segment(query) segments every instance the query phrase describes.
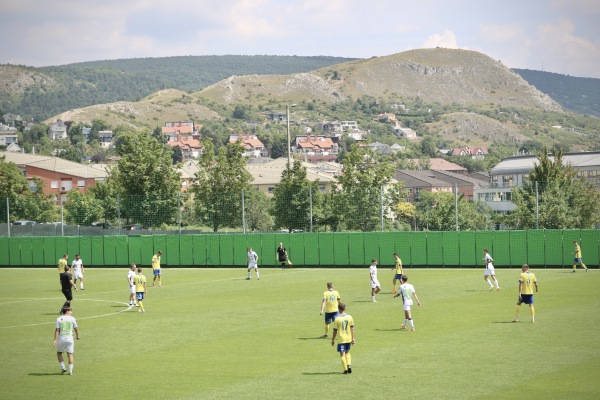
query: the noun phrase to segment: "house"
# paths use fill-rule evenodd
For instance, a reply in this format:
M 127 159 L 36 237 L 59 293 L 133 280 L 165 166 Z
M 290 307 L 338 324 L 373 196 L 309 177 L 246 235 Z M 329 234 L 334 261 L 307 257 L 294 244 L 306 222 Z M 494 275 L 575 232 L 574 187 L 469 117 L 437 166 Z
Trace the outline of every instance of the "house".
M 487 148 L 483 147 L 467 146 L 463 148 L 452 148 L 449 154 L 452 156 L 468 156 L 474 159 L 484 159 L 485 156 L 489 154 Z
M 188 133 L 190 134 L 170 133 L 167 136 L 167 143 L 171 148 L 179 146 L 182 151 L 184 161 L 185 160 L 194 159 L 200 157 L 201 154 L 203 154 L 203 146 L 200 140 L 200 135 L 196 133 L 197 134 Z
M 234 134 L 229 136 L 229 142 L 240 142 L 245 150 L 244 156 L 252 158 L 268 157 L 264 144 L 260 141 L 256 135 L 250 134 Z
M 461 166 L 454 163 L 449 162 L 441 158 L 432 158 L 428 160 L 429 162 L 429 170 L 437 170 L 453 172 L 454 173 L 466 175 L 468 171 L 467 169 Z M 412 159 L 413 163 L 419 168 L 420 160 L 418 159 Z
M 66 139 L 67 137 L 67 127 L 65 123 L 61 120 L 57 120 L 49 126 L 49 130 L 48 130 L 50 138 L 50 140 L 59 140 Z
M 99 138 L 99 143 L 101 147 L 107 148 L 111 146 L 112 144 L 113 136 L 113 132 L 109 130 L 103 130 L 105 131 L 100 131 L 98 132 Z
M 16 127 L 17 125 L 22 126 L 23 124 L 23 120 L 21 116 L 15 114 L 9 113 L 2 115 L 2 119 L 6 125 L 13 127 Z
M 98 182 L 104 181 L 107 176 L 107 171 L 94 165 L 86 165 L 66 160 L 56 157 L 44 156 L 22 153 L 4 152 L 0 152 L 0 156 L 5 156 L 7 162 L 12 162 L 16 164 L 29 181 L 30 188 L 34 191 L 37 190 L 33 178 L 37 178 L 43 181 L 43 189 L 45 194 L 52 195 L 59 204 L 66 199 L 67 192 L 76 189 L 84 193 Z
M 374 117 L 374 120 L 386 123 L 395 123 L 397 119 L 395 114 L 391 113 L 384 112 L 384 113 L 379 114 Z
M 263 164 L 249 164 L 246 168 L 248 172 L 252 175 L 254 179 L 251 183 L 256 189 L 268 195 L 272 195 L 276 185 L 280 183 L 282 174 L 287 165 L 287 158 L 283 157 Z M 336 182 L 334 175 L 323 171 L 311 164 L 303 162 L 302 164 L 307 170 L 307 180 L 318 183 L 319 189 L 322 193 L 328 193 Z
M 374 143 L 365 144 L 361 144 L 361 147 L 363 147 L 372 151 L 379 153 L 383 155 L 394 154 L 397 150 L 398 152 L 397 147 L 393 147 L 386 144 L 381 143 L 377 142 L 372 142 Z
M 488 186 L 489 182 L 485 179 L 480 179 L 463 174 L 459 174 L 447 171 L 435 170 L 426 171 L 428 175 L 432 176 L 441 181 L 446 182 L 454 187 L 459 194 L 463 195 L 465 200 L 474 201 L 475 199 L 474 192 L 479 189 Z
M 412 129 L 403 127 L 398 124 L 397 123 L 394 127 L 394 132 L 397 136 L 409 139 L 409 140 L 413 140 L 417 138 L 417 136 L 416 132 Z
M 331 135 L 344 132 L 341 123 L 338 121 L 332 121 L 330 122 L 326 122 L 322 124 L 323 131 L 326 133 Z
M 288 122 L 287 121 L 287 112 L 270 112 L 266 114 L 266 118 L 275 122 L 282 123 Z
M 8 147 L 12 144 L 18 144 L 18 132 L 17 128 L 2 124 L 0 124 L 0 146 Z
M 313 135 L 307 136 L 299 136 L 295 138 L 295 146 L 294 148 L 295 152 L 303 153 L 309 155 L 330 155 L 338 153 L 338 144 L 333 142 L 332 138 L 328 137 Z
M 485 202 L 497 213 L 507 213 L 514 210 L 515 206 L 512 200 L 512 188 L 515 186 L 522 186 L 528 179 L 531 172 L 534 168 L 538 161 L 537 157 L 532 155 L 514 156 L 503 159 L 495 166 L 490 170 L 490 177 L 489 186 L 476 191 L 476 195 L 477 199 Z M 583 178 L 600 190 L 600 152 L 586 152 L 582 153 L 568 153 L 563 155 L 563 162 L 570 165 L 578 171 L 577 175 Z M 552 156 L 548 157 L 553 160 Z
M 408 202 L 413 203 L 420 200 L 420 194 L 422 191 L 435 192 L 453 192 L 453 185 L 443 180 L 439 179 L 430 171 L 426 170 L 422 171 L 412 170 L 397 170 L 394 176 L 394 179 L 399 182 L 404 182 L 404 188 L 409 192 L 405 200 Z

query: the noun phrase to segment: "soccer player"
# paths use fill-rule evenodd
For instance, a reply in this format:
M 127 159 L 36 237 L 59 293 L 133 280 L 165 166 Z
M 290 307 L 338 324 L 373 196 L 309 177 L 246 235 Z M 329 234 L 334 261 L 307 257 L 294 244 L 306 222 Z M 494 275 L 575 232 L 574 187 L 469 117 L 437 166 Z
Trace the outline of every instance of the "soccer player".
M 399 288 L 398 293 L 394 296 L 394 300 L 397 297 L 402 296 L 403 304 L 403 308 L 405 315 L 405 319 L 403 324 L 401 325 L 401 329 L 406 329 L 406 327 L 409 323 L 411 328 L 410 331 L 413 332 L 415 331 L 414 324 L 411 313 L 411 307 L 413 304 L 413 296 L 416 301 L 418 306 L 422 306 L 421 305 L 414 287 L 412 284 L 407 283 L 409 276 L 403 275 L 401 279 L 402 283 Z
M 258 257 L 257 253 L 252 250 L 252 247 L 249 247 L 248 250 L 247 256 L 248 274 L 246 280 L 250 280 L 251 272 L 252 269 L 254 269 L 256 275 L 258 280 L 260 280 L 260 277 L 258 267 Z
M 69 375 L 73 375 L 74 357 L 74 346 L 73 333 L 75 333 L 77 341 L 80 339 L 77 322 L 72 315 L 72 311 L 70 307 L 65 307 L 61 310 L 63 315 L 57 318 L 54 336 L 54 347 L 56 348 L 57 356 L 61 369 L 61 374 L 67 372 L 63 356 L 63 352 L 67 352 L 69 367 Z
M 490 281 L 489 276 L 491 276 L 495 283 L 496 291 L 500 290 L 498 281 L 495 275 L 495 269 L 493 263 L 493 259 L 486 248 L 483 250 L 484 256 L 483 260 L 486 266 L 484 274 L 484 280 L 488 283 L 490 291 L 494 289 L 494 285 Z
M 377 278 L 377 261 L 376 259 L 372 259 L 372 263 L 369 269 L 371 288 L 371 294 L 372 302 L 377 302 L 375 298 L 375 295 L 381 290 L 380 288 L 380 284 Z
M 327 288 L 328 290 L 324 292 L 321 306 L 320 315 L 322 315 L 325 310 L 325 333 L 322 338 L 327 338 L 329 329 L 329 325 L 339 316 L 338 309 L 338 303 L 340 300 L 340 296 L 337 290 L 333 290 L 333 282 L 327 282 Z
M 71 268 L 73 271 L 74 284 L 76 285 L 77 283 L 77 279 L 80 279 L 80 289 L 84 291 L 84 287 L 83 280 L 85 271 L 82 260 L 80 259 L 80 255 L 76 254 L 75 258 L 72 263 Z
M 60 280 L 62 289 L 61 289 L 66 299 L 65 303 L 64 303 L 59 312 L 59 314 L 62 313 L 62 309 L 66 307 L 70 307 L 73 297 L 72 292 L 72 288 L 75 288 L 76 292 L 78 290 L 76 286 L 73 281 L 71 273 L 70 274 L 68 265 L 64 265 L 64 272 L 60 274 Z
M 276 250 L 276 259 L 280 262 L 282 270 L 283 268 L 284 270 L 287 260 L 288 262 L 288 255 L 286 249 L 280 241 L 279 246 Z
M 57 266 L 59 274 L 61 274 L 65 272 L 65 267 L 69 266 L 68 265 L 67 260 L 68 262 L 68 254 L 64 254 L 64 256 L 58 260 Z
M 392 269 L 395 269 L 395 274 L 393 280 L 393 290 L 389 292 L 392 294 L 396 294 L 398 289 L 397 286 L 397 282 L 400 282 L 402 278 L 403 269 L 402 264 L 402 262 L 397 253 L 393 254 L 395 261 L 395 267 Z
M 534 323 L 535 312 L 533 294 L 533 286 L 535 286 L 535 291 L 538 292 L 538 285 L 537 280 L 534 274 L 529 271 L 529 267 L 526 263 L 522 267 L 522 272 L 519 279 L 519 293 L 518 302 L 516 308 L 516 317 L 514 322 L 519 322 L 520 307 L 522 303 L 528 304 L 530 306 L 531 314 L 531 322 Z
M 137 302 L 139 306 L 139 312 L 145 312 L 143 304 L 144 297 L 147 290 L 146 277 L 142 273 L 142 267 L 137 267 L 137 273 L 134 278 L 136 296 Z
M 136 299 L 136 293 L 135 278 L 136 274 L 135 272 L 136 266 L 135 264 L 131 264 L 129 268 L 128 274 L 127 278 L 129 287 L 130 294 L 129 303 L 129 307 L 134 306 L 138 307 L 139 306 Z
M 571 272 L 576 272 L 576 267 L 578 263 L 583 267 L 586 272 L 588 272 L 587 266 L 583 263 L 582 259 L 582 255 L 581 248 L 577 241 L 574 241 L 575 249 L 575 251 L 571 253 L 575 255 L 574 261 L 573 264 L 573 271 Z
M 344 371 L 343 373 L 346 374 L 352 373 L 351 362 L 351 357 L 350 353 L 351 345 L 356 343 L 355 342 L 354 321 L 351 315 L 345 313 L 346 305 L 340 302 L 338 306 L 339 315 L 336 319 L 335 318 L 331 345 L 334 346 L 336 336 L 339 336 L 337 350 L 340 353 L 341 361 Z
M 161 277 L 161 270 L 160 261 L 162 253 L 159 249 L 156 254 L 152 257 L 152 266 L 154 278 L 153 279 L 153 287 L 155 286 L 155 282 L 158 277 L 158 283 L 160 288 L 162 286 Z

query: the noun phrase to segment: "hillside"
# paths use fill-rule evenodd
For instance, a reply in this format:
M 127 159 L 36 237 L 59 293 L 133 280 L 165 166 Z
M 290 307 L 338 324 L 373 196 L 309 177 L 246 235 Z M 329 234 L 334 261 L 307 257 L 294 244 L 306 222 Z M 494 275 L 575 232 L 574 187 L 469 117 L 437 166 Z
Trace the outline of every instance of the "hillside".
M 276 56 L 189 56 L 187 57 L 173 57 L 99 61 L 40 68 L 9 65 L 0 65 L 0 110 L 42 120 L 70 109 L 80 108 L 97 104 L 110 103 L 118 101 L 136 101 L 159 90 L 172 88 L 188 92 L 193 92 L 233 75 L 262 74 L 283 74 L 308 71 L 350 60 L 346 58 L 320 56 L 316 57 Z
M 387 56 L 347 62 L 308 73 L 285 76 L 254 76 L 232 77 L 203 89 L 197 95 L 224 104 L 242 103 L 265 104 L 279 102 L 317 99 L 329 103 L 366 96 L 393 102 L 408 98 L 418 98 L 430 103 L 467 105 L 535 108 L 548 111 L 562 111 L 560 105 L 528 83 L 518 75 L 498 62 L 480 53 L 462 50 L 440 49 L 419 49 Z
M 588 114 L 600 117 L 600 79 L 590 78 L 582 78 L 548 72 L 523 69 L 515 69 L 514 71 L 520 75 L 531 84 L 541 91 L 547 94 L 560 104 L 564 108 L 572 110 L 581 114 Z
M 89 122 L 95 119 L 101 119 L 111 126 L 125 125 L 137 130 L 144 128 L 152 129 L 158 126 L 162 126 L 166 120 L 174 121 L 187 120 L 201 121 L 220 120 L 221 118 L 217 113 L 200 104 L 191 96 L 181 91 L 173 89 L 167 89 L 155 93 L 137 102 L 119 102 L 95 105 L 83 108 L 71 110 L 60 114 L 49 119 L 44 122 L 49 123 L 57 119 L 76 122 Z

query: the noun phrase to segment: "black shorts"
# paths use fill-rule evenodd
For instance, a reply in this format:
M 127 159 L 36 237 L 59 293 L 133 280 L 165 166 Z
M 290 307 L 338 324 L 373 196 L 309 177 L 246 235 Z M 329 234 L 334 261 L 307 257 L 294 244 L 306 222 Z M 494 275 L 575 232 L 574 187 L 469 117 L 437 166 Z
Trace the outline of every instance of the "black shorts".
M 67 288 L 69 289 L 62 289 L 62 293 L 63 293 L 67 301 L 69 301 L 73 300 L 72 292 L 71 288 Z

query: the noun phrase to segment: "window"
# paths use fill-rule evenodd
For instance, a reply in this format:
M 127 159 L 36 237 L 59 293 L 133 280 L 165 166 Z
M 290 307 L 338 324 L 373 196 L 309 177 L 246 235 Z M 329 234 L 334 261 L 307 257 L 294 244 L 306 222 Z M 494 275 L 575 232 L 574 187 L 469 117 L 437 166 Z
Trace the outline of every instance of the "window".
M 274 189 L 274 187 L 268 187 L 268 193 L 271 194 L 273 193 Z
M 80 188 L 84 188 L 85 186 L 85 180 L 78 180 L 78 187 Z
M 54 189 L 58 189 L 58 180 L 52 180 L 51 183 L 51 188 Z

